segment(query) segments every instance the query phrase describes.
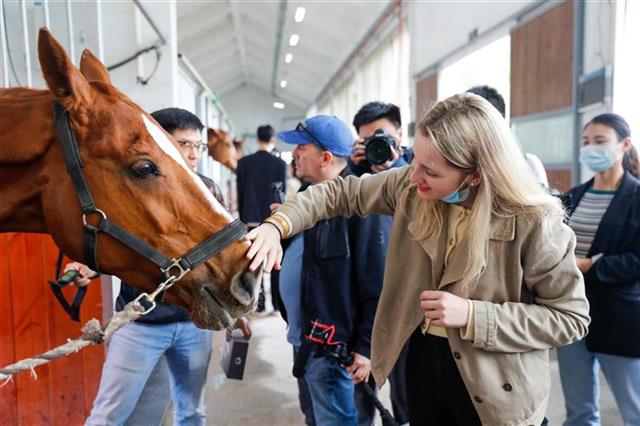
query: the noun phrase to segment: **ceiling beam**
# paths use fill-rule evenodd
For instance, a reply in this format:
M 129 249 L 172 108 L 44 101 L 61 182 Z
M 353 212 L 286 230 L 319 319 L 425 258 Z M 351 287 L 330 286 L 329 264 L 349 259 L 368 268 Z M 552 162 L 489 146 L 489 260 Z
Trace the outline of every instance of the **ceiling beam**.
M 206 40 L 201 40 L 194 44 L 189 44 L 179 43 L 178 49 L 187 55 L 192 62 L 201 57 L 206 56 L 217 55 L 221 50 L 228 51 L 230 47 L 235 51 L 235 46 L 233 43 L 234 38 L 232 33 L 226 33 L 225 37 L 219 39 L 215 37 L 212 41 L 208 36 Z
M 204 29 L 198 33 L 188 38 L 179 38 L 178 45 L 190 50 L 196 50 L 199 46 L 214 42 L 218 40 L 227 40 L 232 32 L 232 26 L 230 22 L 227 22 L 214 27 Z
M 240 59 L 242 68 L 242 72 L 246 81 L 247 76 L 246 57 L 246 53 L 243 35 L 242 32 L 242 19 L 239 8 L 238 3 L 234 1 L 229 0 L 228 4 L 230 5 L 231 11 L 232 22 L 234 34 L 236 38 L 237 45 L 240 55 Z
M 287 10 L 287 0 L 280 0 L 279 4 L 278 13 L 275 42 L 274 56 L 271 79 L 271 91 L 275 94 L 278 77 L 278 72 L 281 60 L 280 55 L 283 40 L 285 23 L 286 16 Z
M 207 70 L 198 69 L 198 72 L 208 81 L 212 81 L 217 82 L 211 86 L 214 90 L 218 82 L 227 80 L 231 75 L 239 75 L 240 78 L 242 78 L 242 67 L 238 64 L 231 64 L 231 66 L 216 68 L 215 70 L 211 68 Z
M 178 20 L 178 43 L 190 40 L 199 39 L 203 41 L 201 37 L 219 28 L 221 29 L 228 25 L 228 16 L 229 12 L 225 11 L 224 13 L 216 14 L 200 13 L 199 17 L 186 19 L 182 19 Z
M 235 50 L 229 50 L 225 52 L 220 54 L 212 53 L 207 57 L 201 57 L 200 61 L 196 61 L 189 57 L 189 59 L 197 70 L 201 71 L 208 70 L 212 68 L 223 66 L 229 63 L 238 64 L 238 52 Z

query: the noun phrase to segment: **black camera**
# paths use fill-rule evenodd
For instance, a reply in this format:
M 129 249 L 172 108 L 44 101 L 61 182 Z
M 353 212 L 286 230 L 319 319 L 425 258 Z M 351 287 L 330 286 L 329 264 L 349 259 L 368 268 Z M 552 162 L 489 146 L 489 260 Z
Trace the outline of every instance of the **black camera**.
M 364 140 L 365 151 L 365 155 L 369 163 L 373 165 L 378 165 L 383 164 L 390 160 L 393 156 L 393 149 L 397 149 L 397 142 L 394 137 L 385 133 L 383 129 L 379 129 L 372 135 Z

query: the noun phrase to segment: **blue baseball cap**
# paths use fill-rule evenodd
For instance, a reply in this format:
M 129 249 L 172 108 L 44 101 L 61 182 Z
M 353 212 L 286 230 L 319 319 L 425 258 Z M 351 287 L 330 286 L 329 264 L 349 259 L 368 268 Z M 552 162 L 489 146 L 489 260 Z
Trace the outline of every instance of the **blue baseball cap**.
M 284 143 L 296 145 L 312 143 L 324 150 L 332 152 L 335 156 L 346 157 L 350 155 L 354 138 L 348 125 L 335 116 L 319 115 L 310 118 L 298 124 L 295 130 L 287 131 L 278 133 L 279 137 Z

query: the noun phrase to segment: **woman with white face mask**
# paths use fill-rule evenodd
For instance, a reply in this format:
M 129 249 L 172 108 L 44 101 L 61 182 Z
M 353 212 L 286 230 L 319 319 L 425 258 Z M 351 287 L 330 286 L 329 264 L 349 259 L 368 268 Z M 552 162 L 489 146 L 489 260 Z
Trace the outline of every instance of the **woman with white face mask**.
M 377 308 L 372 334 L 371 366 L 376 383 L 383 385 L 404 346 L 408 341 L 407 382 L 410 423 L 414 425 L 541 425 L 548 403 L 550 382 L 548 350 L 584 338 L 589 321 L 583 280 L 573 254 L 575 235 L 563 221 L 564 215 L 558 199 L 546 194 L 532 174 L 504 118 L 489 102 L 474 94 L 458 94 L 437 103 L 418 124 L 412 165 L 361 177 L 338 178 L 312 187 L 294 197 L 246 237 L 253 242 L 247 256 L 253 259 L 250 268 L 257 268 L 266 257 L 265 269 L 278 268 L 281 259 L 280 238 L 295 234 L 321 220 L 337 216 L 381 214 L 394 216 L 388 247 L 383 288 Z
M 586 338 L 568 346 L 557 349 L 567 414 L 565 425 L 600 425 L 598 404 L 599 388 L 599 370 L 602 369 L 615 398 L 625 425 L 640 425 L 640 183 L 638 179 L 638 158 L 636 148 L 632 145 L 629 126 L 623 118 L 615 114 L 602 114 L 591 120 L 583 130 L 580 161 L 595 173 L 594 178 L 568 192 L 569 224 L 576 234 L 577 240 L 575 251 L 577 264 L 584 277 L 592 321 Z

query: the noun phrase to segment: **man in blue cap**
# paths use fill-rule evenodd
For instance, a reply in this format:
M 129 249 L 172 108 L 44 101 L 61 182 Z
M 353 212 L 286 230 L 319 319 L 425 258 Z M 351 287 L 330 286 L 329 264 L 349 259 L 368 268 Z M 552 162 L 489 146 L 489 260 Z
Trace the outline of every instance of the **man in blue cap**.
M 336 327 L 332 342 L 344 342 L 355 359 L 352 365 L 343 367 L 332 351 L 319 347 L 306 363 L 306 373 L 298 382 L 301 407 L 308 425 L 319 424 L 358 425 L 358 419 L 354 403 L 354 385 L 369 379 L 371 332 L 379 296 L 382 288 L 386 243 L 379 216 L 360 217 L 354 216 L 349 218 L 339 217 L 318 222 L 314 227 L 297 236 L 290 244 L 285 254 L 281 275 L 281 294 L 284 308 L 281 312 L 289 324 L 287 339 L 294 347 L 294 353 L 298 353 L 315 320 L 323 324 Z M 329 180 L 345 178 L 352 173 L 347 166 L 347 159 L 351 153 L 353 137 L 348 126 L 336 117 L 319 115 L 300 123 L 295 130 L 278 134 L 285 143 L 296 145 L 293 154 L 297 177 L 313 185 Z

